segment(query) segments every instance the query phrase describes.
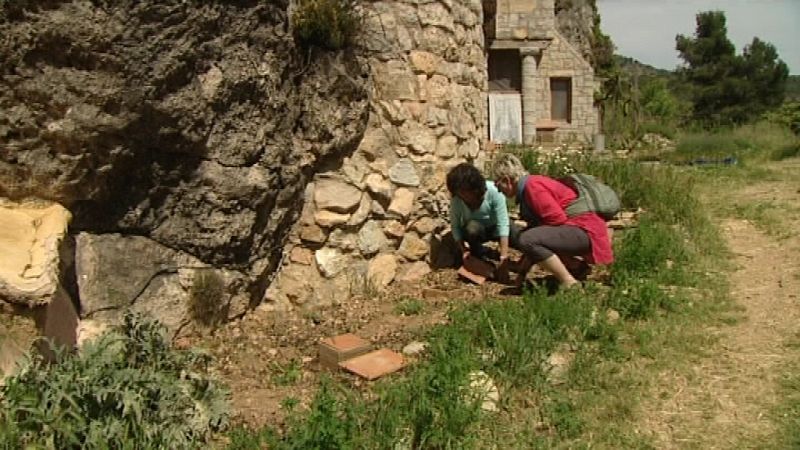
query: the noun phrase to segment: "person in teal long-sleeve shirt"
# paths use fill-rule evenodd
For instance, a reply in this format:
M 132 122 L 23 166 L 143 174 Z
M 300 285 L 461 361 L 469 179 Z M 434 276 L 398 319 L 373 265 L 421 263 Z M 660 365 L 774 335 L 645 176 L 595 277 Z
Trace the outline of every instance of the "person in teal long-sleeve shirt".
M 451 194 L 450 215 L 452 235 L 461 252 L 462 258 L 466 257 L 469 252 L 478 257 L 482 256 L 483 250 L 482 244 L 490 240 L 499 240 L 500 246 L 500 262 L 504 263 L 508 259 L 509 239 L 513 232 L 509 219 L 505 196 L 497 190 L 493 182 L 486 181 L 478 169 L 469 163 L 461 163 L 453 168 L 447 175 L 447 187 Z

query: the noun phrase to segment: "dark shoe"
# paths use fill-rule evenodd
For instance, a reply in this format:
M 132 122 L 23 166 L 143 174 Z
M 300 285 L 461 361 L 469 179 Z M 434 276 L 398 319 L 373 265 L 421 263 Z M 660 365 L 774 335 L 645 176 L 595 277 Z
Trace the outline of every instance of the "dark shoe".
M 581 281 L 586 281 L 588 277 L 591 273 L 591 266 L 587 262 L 583 261 L 579 261 L 577 265 L 567 268 L 569 272 L 576 280 Z

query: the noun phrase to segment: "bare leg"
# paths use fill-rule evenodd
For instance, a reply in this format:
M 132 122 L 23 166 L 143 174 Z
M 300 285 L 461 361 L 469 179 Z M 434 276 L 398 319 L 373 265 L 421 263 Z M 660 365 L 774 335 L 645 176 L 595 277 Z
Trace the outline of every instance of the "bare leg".
M 578 282 L 570 273 L 557 255 L 554 254 L 538 263 L 542 268 L 553 274 L 562 285 L 566 287 L 572 286 Z M 517 279 L 515 285 L 520 286 L 523 284 L 527 274 L 533 264 L 528 257 L 523 257 L 520 265 Z
M 579 282 L 571 275 L 561 260 L 557 255 L 553 254 L 553 255 L 538 263 L 542 268 L 553 274 L 564 287 L 569 287 Z
M 577 280 L 585 280 L 589 273 L 591 273 L 591 268 L 583 259 L 579 259 L 574 256 L 556 253 L 571 275 Z

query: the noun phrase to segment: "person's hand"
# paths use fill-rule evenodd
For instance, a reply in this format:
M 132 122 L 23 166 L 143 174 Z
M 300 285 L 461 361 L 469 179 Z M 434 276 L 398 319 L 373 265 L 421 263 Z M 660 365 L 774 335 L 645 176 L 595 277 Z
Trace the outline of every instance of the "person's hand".
M 497 281 L 504 284 L 508 284 L 510 282 L 509 259 L 501 257 L 500 262 L 498 266 L 495 270 L 495 277 Z
M 467 249 L 462 249 L 462 263 L 466 261 L 470 255 L 470 251 Z

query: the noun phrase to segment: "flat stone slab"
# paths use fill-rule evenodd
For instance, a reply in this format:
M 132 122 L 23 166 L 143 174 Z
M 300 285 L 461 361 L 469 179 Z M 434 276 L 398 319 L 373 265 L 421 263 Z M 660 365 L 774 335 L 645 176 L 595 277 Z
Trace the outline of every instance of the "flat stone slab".
M 48 304 L 56 293 L 58 285 L 60 255 L 59 248 L 66 233 L 71 213 L 59 204 L 42 201 L 16 203 L 0 198 L 0 296 L 10 302 L 31 307 Z
M 324 339 L 319 343 L 318 347 L 320 363 L 324 366 L 334 369 L 338 368 L 341 362 L 367 353 L 372 349 L 372 345 L 366 340 L 353 334 L 348 333 Z
M 373 380 L 394 372 L 399 370 L 406 364 L 402 355 L 388 349 L 383 348 L 349 360 L 339 363 L 341 367 L 351 372 L 368 380 Z

